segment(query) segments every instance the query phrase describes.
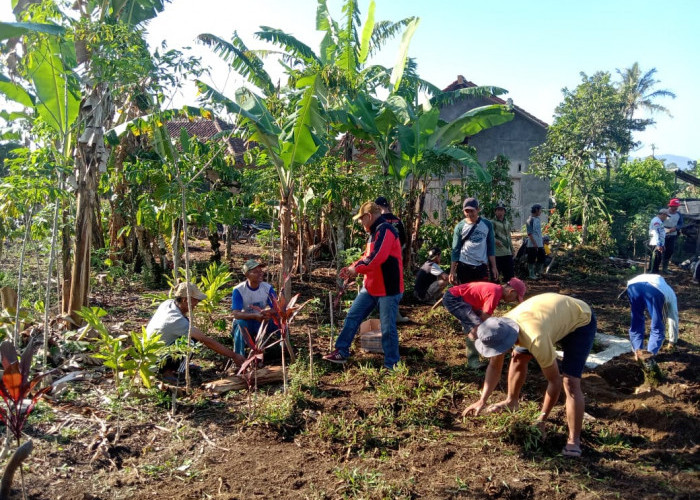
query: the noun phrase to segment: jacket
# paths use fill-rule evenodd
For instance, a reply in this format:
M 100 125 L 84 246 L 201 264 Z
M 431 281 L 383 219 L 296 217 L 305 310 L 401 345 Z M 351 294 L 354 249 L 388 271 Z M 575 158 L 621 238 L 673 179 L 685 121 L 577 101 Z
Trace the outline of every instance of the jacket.
M 402 255 L 400 242 L 397 230 L 381 216 L 371 226 L 366 250 L 364 256 L 353 265 L 358 273 L 365 275 L 363 284 L 369 294 L 373 296 L 387 296 L 396 295 L 404 292 Z

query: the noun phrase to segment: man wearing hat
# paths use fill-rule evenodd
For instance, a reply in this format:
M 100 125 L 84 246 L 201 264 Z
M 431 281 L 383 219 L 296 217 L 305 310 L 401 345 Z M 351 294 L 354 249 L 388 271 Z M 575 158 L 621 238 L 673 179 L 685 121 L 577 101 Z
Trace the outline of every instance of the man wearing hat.
M 161 334 L 161 340 L 167 346 L 174 344 L 177 339 L 188 335 L 189 325 L 188 314 L 191 308 L 187 298 L 188 292 L 192 310 L 202 300 L 208 298 L 193 284 L 187 284 L 183 282 L 174 289 L 173 298 L 162 302 L 146 328 L 147 335 Z M 203 333 L 199 328 L 192 326 L 191 338 L 205 345 L 221 355 L 231 358 L 240 366 L 246 359 Z M 167 358 L 161 370 L 164 378 L 173 379 L 177 377 L 176 372 L 184 371 L 184 362 L 176 361 L 171 358 Z
M 531 216 L 526 220 L 527 238 L 527 257 L 529 276 L 530 279 L 539 279 L 546 259 L 540 217 L 542 208 L 540 204 L 534 204 L 531 208 Z
M 447 286 L 449 277 L 440 266 L 441 254 L 441 250 L 437 247 L 432 247 L 428 253 L 428 259 L 421 267 L 416 275 L 414 287 L 414 297 L 421 302 L 433 304 L 439 299 L 442 294 L 442 290 Z
M 656 274 L 659 274 L 659 269 L 665 250 L 665 245 L 666 233 L 664 223 L 669 214 L 668 209 L 663 208 L 658 211 L 657 215 L 652 219 L 649 226 L 649 235 L 650 237 L 649 244 L 651 252 L 648 272 Z
M 563 384 L 566 396 L 565 402 L 568 427 L 568 440 L 561 454 L 572 457 L 581 457 L 580 438 L 584 412 L 584 397 L 581 388 L 581 375 L 592 346 L 596 331 L 596 318 L 589 305 L 578 299 L 554 293 L 543 293 L 526 300 L 500 318 L 490 317 L 477 328 L 475 345 L 480 354 L 490 359 L 480 399 L 464 410 L 463 415 L 472 414 L 477 415 L 482 411 L 500 379 L 505 353 L 514 346 L 508 376 L 507 396 L 505 400 L 487 407 L 486 412 L 493 412 L 505 409 L 517 410 L 519 402 L 520 392 L 527 376 L 527 366 L 530 359 L 534 357 L 547 381 L 541 412 L 537 419 L 537 425 L 543 431 L 546 420 L 558 400 Z M 556 360 L 557 356 L 555 343 L 560 343 L 564 354 L 560 372 Z
M 476 282 L 455 286 L 446 291 L 443 298 L 443 304 L 447 311 L 460 320 L 464 332 L 467 336 L 466 342 L 467 364 L 469 368 L 477 369 L 481 367 L 478 353 L 475 348 L 474 339 L 478 325 L 491 316 L 501 300 L 511 303 L 522 302 L 526 291 L 526 285 L 517 278 L 512 278 L 507 285 L 503 285 L 487 282 Z
M 498 201 L 495 210 L 495 219 L 491 221 L 494 229 L 495 245 L 495 258 L 498 271 L 503 275 L 503 280 L 507 282 L 514 277 L 513 249 L 511 237 L 511 225 L 506 216 L 506 204 L 502 201 Z
M 665 244 L 663 256 L 662 271 L 664 273 L 668 273 L 669 262 L 673 255 L 675 248 L 675 244 L 679 233 L 683 225 L 683 219 L 682 215 L 679 211 L 680 205 L 680 200 L 676 198 L 670 200 L 668 207 L 668 216 L 664 222 L 665 236 Z
M 350 346 L 363 320 L 379 305 L 379 309 L 382 335 L 382 346 L 384 354 L 384 366 L 391 370 L 399 360 L 399 349 L 396 319 L 399 302 L 404 292 L 402 257 L 401 247 L 397 230 L 383 218 L 380 207 L 373 202 L 369 201 L 363 204 L 353 219 L 361 222 L 369 237 L 365 253 L 362 258 L 340 271 L 340 277 L 346 280 L 354 279 L 359 273 L 364 275 L 363 286 L 352 304 L 335 344 L 335 351 L 322 357 L 328 362 L 344 364 L 350 355 Z
M 463 207 L 465 218 L 456 225 L 453 235 L 449 280 L 450 284 L 463 284 L 476 281 L 487 281 L 489 277 L 489 263 L 491 268 L 491 275 L 497 277 L 498 273 L 495 257 L 495 243 L 493 227 L 490 221 L 479 216 L 479 203 L 475 198 L 469 197 L 464 200 Z
M 269 320 L 272 316 L 272 297 L 277 297 L 271 284 L 264 281 L 265 275 L 264 271 L 265 265 L 251 258 L 243 264 L 242 271 L 246 279 L 233 288 L 231 309 L 234 319 L 232 327 L 232 333 L 235 352 L 244 356 L 247 345 L 246 338 L 243 333 L 243 329 L 247 330 L 251 338 L 255 339 L 263 320 Z M 269 332 L 275 328 L 271 321 L 268 325 Z

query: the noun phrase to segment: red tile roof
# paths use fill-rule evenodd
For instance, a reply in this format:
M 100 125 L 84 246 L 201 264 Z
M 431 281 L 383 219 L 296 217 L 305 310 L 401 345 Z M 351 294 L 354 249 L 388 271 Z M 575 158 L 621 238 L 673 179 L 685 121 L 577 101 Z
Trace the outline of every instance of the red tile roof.
M 197 118 L 192 120 L 181 118 L 169 120 L 166 124 L 169 135 L 173 138 L 178 138 L 180 134 L 181 129 L 184 128 L 190 136 L 194 136 L 203 141 L 207 141 L 221 132 L 233 130 L 233 126 L 217 118 L 213 119 Z M 235 157 L 236 165 L 243 166 L 243 155 L 249 148 L 247 143 L 242 139 L 230 135 L 226 141 L 227 148 L 230 154 Z

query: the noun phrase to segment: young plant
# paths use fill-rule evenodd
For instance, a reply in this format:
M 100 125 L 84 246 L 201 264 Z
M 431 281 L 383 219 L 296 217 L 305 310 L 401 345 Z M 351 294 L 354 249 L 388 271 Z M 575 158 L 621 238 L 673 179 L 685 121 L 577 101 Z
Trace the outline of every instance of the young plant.
M 149 337 L 144 326 L 140 334 L 136 332 L 131 332 L 131 337 L 132 345 L 127 352 L 128 359 L 124 364 L 127 376 L 132 380 L 139 376 L 145 387 L 150 390 L 157 369 L 158 359 L 164 346 L 160 333 Z
M 5 407 L 0 406 L 0 418 L 15 437 L 19 446 L 23 427 L 36 403 L 41 396 L 51 390 L 51 385 L 35 391 L 33 395 L 29 395 L 37 384 L 47 373 L 40 374 L 30 379 L 30 371 L 33 354 L 36 349 L 33 341 L 27 346 L 19 360 L 14 345 L 8 341 L 3 341 L 0 345 L 0 353 L 4 372 L 0 384 L 0 394 L 5 402 Z

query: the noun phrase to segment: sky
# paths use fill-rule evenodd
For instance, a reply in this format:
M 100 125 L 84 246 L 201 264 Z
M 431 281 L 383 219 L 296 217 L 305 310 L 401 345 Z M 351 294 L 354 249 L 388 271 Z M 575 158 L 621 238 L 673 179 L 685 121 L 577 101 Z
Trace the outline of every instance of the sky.
M 395 21 L 410 16 L 420 17 L 420 23 L 410 45 L 409 56 L 416 59 L 421 77 L 444 89 L 460 75 L 479 85 L 493 85 L 507 89 L 514 103 L 547 123 L 552 123 L 554 110 L 563 99 L 562 88 L 574 89 L 581 81 L 581 72 L 591 75 L 598 71 L 608 71 L 617 79 L 616 70 L 627 68 L 637 61 L 643 71 L 656 68 L 657 89 L 672 90 L 677 99 L 663 98 L 656 102 L 668 108 L 672 116 L 657 114 L 652 117 L 658 122 L 634 138 L 642 143 L 633 156 L 650 155 L 654 144 L 656 155 L 671 154 L 700 160 L 700 144 L 696 119 L 700 111 L 697 97 L 700 68 L 697 55 L 700 50 L 700 0 L 668 0 L 664 2 L 645 0 L 502 0 L 495 2 L 464 0 L 376 0 L 375 19 Z M 209 82 L 228 95 L 245 82 L 227 71 L 223 62 L 195 41 L 197 34 L 208 32 L 228 40 L 235 29 L 251 49 L 267 47 L 252 35 L 262 25 L 285 30 L 316 50 L 321 38 L 315 27 L 316 0 L 174 0 L 147 27 L 149 45 L 156 47 L 165 39 L 169 48 L 189 47 L 214 69 Z M 393 67 L 399 43 L 398 39 L 387 45 L 373 62 Z M 187 87 L 177 100 L 177 104 L 195 104 L 195 87 Z M 327 0 L 334 19 L 340 20 L 342 0 Z M 279 65 L 270 58 L 265 67 L 273 75 L 281 77 Z M 359 0 L 363 23 L 370 0 Z M 10 20 L 7 5 L 1 13 L 4 20 Z

